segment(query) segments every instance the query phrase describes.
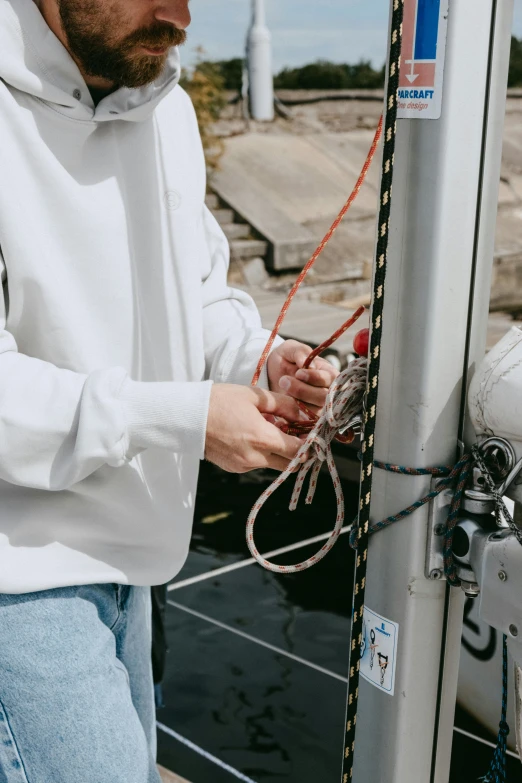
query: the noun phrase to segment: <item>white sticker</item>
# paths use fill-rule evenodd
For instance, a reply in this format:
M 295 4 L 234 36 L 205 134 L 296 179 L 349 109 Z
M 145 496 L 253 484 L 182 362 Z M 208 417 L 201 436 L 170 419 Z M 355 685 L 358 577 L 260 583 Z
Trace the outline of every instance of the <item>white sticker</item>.
M 390 695 L 394 694 L 396 663 L 399 625 L 387 619 L 382 617 L 365 607 L 363 618 L 363 636 L 361 648 L 361 656 L 360 673 L 363 678 L 379 689 Z
M 398 118 L 438 119 L 441 115 L 449 0 L 405 0 L 404 9 L 402 52 L 398 96 Z

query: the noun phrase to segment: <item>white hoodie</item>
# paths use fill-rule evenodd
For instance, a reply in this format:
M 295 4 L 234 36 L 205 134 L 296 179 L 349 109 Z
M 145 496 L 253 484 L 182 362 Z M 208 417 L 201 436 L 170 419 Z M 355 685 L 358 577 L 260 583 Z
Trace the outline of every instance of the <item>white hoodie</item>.
M 194 112 L 188 97 L 178 85 L 179 55 L 173 50 L 164 74 L 152 85 L 139 90 L 119 89 L 95 106 L 79 70 L 31 0 L 0 0 L 0 271 L 4 289 L 0 293 L 0 592 L 23 593 L 61 586 L 109 582 L 150 585 L 166 582 L 180 570 L 188 552 L 199 463 L 203 456 L 211 381 L 248 383 L 267 337 L 250 297 L 227 287 L 228 244 L 205 204 L 205 166 Z

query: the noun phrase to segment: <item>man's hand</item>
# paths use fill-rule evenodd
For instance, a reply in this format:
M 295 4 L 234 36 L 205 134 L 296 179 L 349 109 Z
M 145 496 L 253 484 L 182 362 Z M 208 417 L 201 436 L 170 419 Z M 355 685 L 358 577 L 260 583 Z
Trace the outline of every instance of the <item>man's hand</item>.
M 300 439 L 283 433 L 268 420 L 278 417 L 294 423 L 299 417 L 299 410 L 294 400 L 287 396 L 249 387 L 225 384 L 214 384 L 211 391 L 207 428 L 205 454 L 206 459 L 231 473 L 245 473 L 258 468 L 271 468 L 281 471 L 285 470 L 303 444 Z
M 324 405 L 329 387 L 337 376 L 338 372 L 329 362 L 319 357 L 314 360 L 310 368 L 306 370 L 302 369 L 305 362 L 312 350 L 309 346 L 293 340 L 288 340 L 271 353 L 268 360 L 267 366 L 270 389 L 275 392 L 281 392 L 305 403 L 314 413 L 318 413 Z

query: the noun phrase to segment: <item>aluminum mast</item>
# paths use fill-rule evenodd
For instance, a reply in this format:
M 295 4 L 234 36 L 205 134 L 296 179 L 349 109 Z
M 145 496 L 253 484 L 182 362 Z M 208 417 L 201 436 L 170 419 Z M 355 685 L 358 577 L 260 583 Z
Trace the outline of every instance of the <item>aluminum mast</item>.
M 500 172 L 513 0 L 450 0 L 441 119 L 402 119 L 398 120 L 379 396 L 375 442 L 377 460 L 418 468 L 455 463 L 464 428 L 464 402 L 468 374 L 482 358 L 485 344 Z M 460 646 L 463 593 L 425 575 L 428 508 L 371 537 L 366 602 L 368 608 L 399 625 L 394 696 L 361 679 L 355 751 L 354 783 L 448 783 Z M 375 471 L 371 517 L 376 521 L 400 510 L 429 491 L 430 478 L 402 476 Z M 417 49 L 402 58 L 414 100 L 422 58 L 423 37 Z M 437 2 L 406 0 L 405 9 L 416 24 Z

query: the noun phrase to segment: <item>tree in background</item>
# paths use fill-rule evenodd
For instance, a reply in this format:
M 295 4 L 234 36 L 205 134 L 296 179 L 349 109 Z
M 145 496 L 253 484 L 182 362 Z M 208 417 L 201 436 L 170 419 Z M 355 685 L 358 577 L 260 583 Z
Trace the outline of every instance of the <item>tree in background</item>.
M 243 58 L 234 58 L 229 60 L 211 61 L 202 60 L 198 63 L 198 67 L 204 71 L 210 70 L 212 72 L 219 75 L 224 89 L 239 92 L 241 91 L 243 67 Z
M 374 69 L 370 61 L 361 60 L 358 64 L 343 64 L 333 63 L 326 60 L 320 60 L 298 68 L 285 68 L 274 77 L 275 89 L 371 89 L 382 88 L 384 83 L 384 69 Z M 241 92 L 243 61 L 240 57 L 233 59 L 213 62 L 201 61 L 197 67 L 221 77 L 223 89 Z M 522 41 L 513 36 L 512 38 L 509 80 L 509 87 L 522 86 Z
M 213 125 L 219 118 L 227 102 L 225 91 L 225 82 L 218 63 L 207 62 L 202 59 L 204 52 L 200 49 L 198 53 L 200 59 L 191 72 L 183 69 L 180 81 L 181 85 L 191 97 L 197 117 L 207 166 L 211 170 L 217 168 L 221 157 L 224 151 L 224 143 L 213 131 Z
M 213 133 L 213 127 L 227 103 L 226 90 L 241 92 L 243 64 L 242 58 L 219 61 L 203 60 L 204 51 L 200 48 L 198 62 L 192 71 L 182 70 L 181 84 L 191 96 L 197 114 L 207 165 L 211 170 L 216 168 L 224 151 L 223 141 Z M 340 64 L 318 59 L 315 63 L 296 68 L 285 68 L 274 77 L 275 87 L 279 89 L 325 90 L 344 89 L 371 89 L 382 88 L 384 83 L 384 69 L 374 69 L 370 61 L 361 60 L 358 64 Z M 522 86 L 522 40 L 512 36 L 508 87 Z
M 365 89 L 382 88 L 384 84 L 384 68 L 375 70 L 369 61 L 362 60 L 356 64 L 338 64 L 323 60 L 319 60 L 313 63 L 297 68 L 285 68 L 275 76 L 275 88 L 280 89 L 353 89 L 360 88 Z
M 292 69 L 286 68 L 274 77 L 275 87 L 279 89 L 333 89 L 360 88 L 367 89 L 383 87 L 384 82 L 384 68 L 375 70 L 369 61 L 361 61 L 355 65 L 331 63 L 325 60 L 320 60 L 315 63 Z M 201 62 L 200 66 L 214 68 L 222 78 L 225 89 L 240 92 L 242 83 L 243 61 L 240 57 L 229 60 L 210 62 Z
M 514 36 L 512 37 L 511 46 L 510 65 L 509 74 L 508 87 L 513 87 L 522 86 L 522 39 L 518 39 Z
M 224 82 L 224 86 L 226 90 L 241 91 L 243 68 L 244 62 L 242 58 L 234 58 L 230 60 L 221 61 L 220 66 L 220 72 Z

